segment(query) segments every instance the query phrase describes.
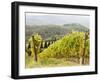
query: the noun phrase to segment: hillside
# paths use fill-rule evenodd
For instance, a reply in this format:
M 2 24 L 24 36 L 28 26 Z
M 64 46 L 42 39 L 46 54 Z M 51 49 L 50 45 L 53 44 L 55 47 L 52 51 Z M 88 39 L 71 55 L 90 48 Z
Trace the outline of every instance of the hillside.
M 26 32 L 25 34 L 26 40 L 33 34 L 38 33 L 41 35 L 44 40 L 51 38 L 53 38 L 56 34 L 56 36 L 63 37 L 64 35 L 69 33 L 73 31 L 71 30 L 82 31 L 87 31 L 88 29 L 88 28 L 82 25 L 73 23 L 71 24 L 65 24 L 61 26 L 62 25 L 34 25 L 32 26 L 26 25 L 25 33 Z
M 81 58 L 82 54 L 82 51 L 84 47 L 84 39 L 83 41 L 84 37 L 84 32 L 71 32 L 73 33 L 64 36 L 64 37 L 52 44 L 46 49 L 41 53 L 40 52 L 40 57 L 41 55 L 44 59 L 45 57 L 48 58 L 52 58 L 50 57 L 55 58 L 68 58 L 66 56 L 70 55 L 75 56 L 79 55 Z M 86 42 L 86 46 L 85 47 L 87 52 L 86 53 L 87 56 L 90 56 L 88 55 L 89 49 L 88 50 L 89 46 L 89 41 L 87 38 Z
M 50 45 L 40 53 L 38 53 L 38 59 L 37 63 L 34 59 L 33 61 L 34 57 L 35 56 L 31 57 L 27 55 L 29 54 L 26 54 L 26 66 L 27 68 L 44 67 L 51 67 L 55 66 L 53 67 L 62 66 L 71 66 L 84 65 L 88 65 L 89 63 L 89 55 L 90 57 L 89 53 L 90 55 L 89 46 L 89 40 L 88 36 L 84 45 L 84 40 L 85 33 L 83 32 L 78 32 L 74 31 L 71 33 L 66 35 L 52 44 Z M 84 63 L 82 62 L 84 61 L 80 60 L 80 58 L 85 59 L 84 62 Z M 85 45 L 85 53 L 84 51 L 84 47 Z M 84 58 L 83 56 L 84 53 Z
M 73 23 L 69 24 L 65 24 L 63 25 L 65 29 L 66 27 L 68 31 L 74 30 L 77 31 L 88 31 L 89 29 L 89 28 L 77 23 Z

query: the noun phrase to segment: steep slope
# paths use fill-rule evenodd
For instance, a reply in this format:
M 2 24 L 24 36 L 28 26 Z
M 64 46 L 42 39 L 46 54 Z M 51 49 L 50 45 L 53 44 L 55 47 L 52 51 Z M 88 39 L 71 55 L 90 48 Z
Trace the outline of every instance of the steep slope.
M 72 33 L 65 36 L 61 39 L 52 44 L 46 49 L 41 53 L 39 54 L 40 58 L 44 59 L 51 58 L 67 58 L 67 56 L 71 56 L 80 57 L 82 56 L 82 54 L 84 46 L 84 32 L 72 32 Z M 84 55 L 89 56 L 89 39 L 86 40 L 86 44 L 85 48 L 86 52 L 85 51 L 86 54 Z

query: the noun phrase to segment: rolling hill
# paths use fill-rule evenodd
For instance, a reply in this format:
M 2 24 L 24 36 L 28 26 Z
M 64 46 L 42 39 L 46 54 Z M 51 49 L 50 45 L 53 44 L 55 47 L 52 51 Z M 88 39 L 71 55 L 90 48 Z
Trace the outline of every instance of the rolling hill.
M 57 25 L 31 25 L 33 26 L 26 25 L 25 30 L 25 32 L 26 42 L 27 40 L 32 34 L 39 33 L 42 37 L 45 41 L 46 40 L 50 38 L 53 38 L 56 34 L 56 36 L 63 37 L 64 35 L 69 33 L 73 31 L 71 30 L 80 31 L 87 31 L 90 29 L 80 24 L 74 23 L 70 23 L 72 24 Z

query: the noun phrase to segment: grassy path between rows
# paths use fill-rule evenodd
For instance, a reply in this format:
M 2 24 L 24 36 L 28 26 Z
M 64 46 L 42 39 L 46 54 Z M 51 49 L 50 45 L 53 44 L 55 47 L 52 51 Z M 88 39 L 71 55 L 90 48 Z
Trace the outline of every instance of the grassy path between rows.
M 50 58 L 46 59 L 38 60 L 38 62 L 34 62 L 34 58 L 32 57 L 27 57 L 26 60 L 26 68 L 36 68 L 49 67 L 57 67 L 70 66 L 79 66 L 79 64 L 75 62 L 70 61 L 66 61 L 64 58 L 62 59 Z

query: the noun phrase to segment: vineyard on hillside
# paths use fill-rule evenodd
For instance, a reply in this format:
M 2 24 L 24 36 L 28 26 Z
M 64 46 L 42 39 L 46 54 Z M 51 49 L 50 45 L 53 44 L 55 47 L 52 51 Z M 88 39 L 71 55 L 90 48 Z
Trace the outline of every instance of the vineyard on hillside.
M 25 56 L 26 60 L 25 59 L 26 63 L 26 68 L 41 67 L 47 67 L 68 66 L 74 66 L 85 65 L 89 65 L 90 51 L 90 47 L 89 32 L 77 31 L 73 31 L 68 34 L 64 35 L 65 36 L 58 38 L 60 37 L 55 36 L 55 38 L 53 40 L 49 39 L 48 40 L 44 40 L 41 35 L 38 34 L 38 33 L 31 36 L 26 43 L 26 58 Z

